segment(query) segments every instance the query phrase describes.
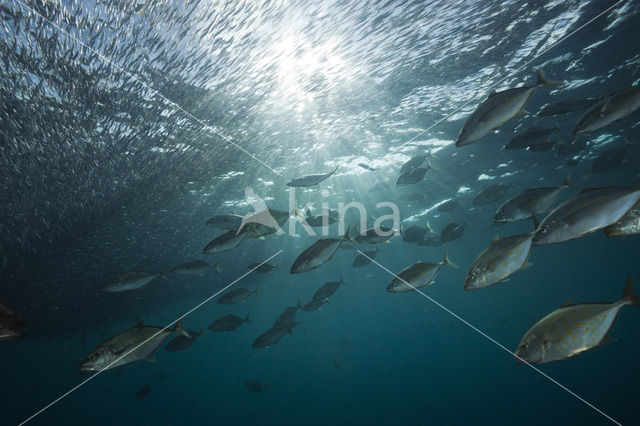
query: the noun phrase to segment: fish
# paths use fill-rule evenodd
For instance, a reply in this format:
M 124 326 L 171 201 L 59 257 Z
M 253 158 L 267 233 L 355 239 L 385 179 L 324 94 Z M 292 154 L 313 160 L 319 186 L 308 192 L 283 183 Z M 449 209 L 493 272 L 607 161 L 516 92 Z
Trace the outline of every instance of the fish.
M 423 240 L 417 242 L 417 245 L 421 246 L 425 246 L 434 247 L 442 245 L 443 243 L 439 234 L 435 234 L 437 235 L 426 236 Z
M 376 171 L 377 169 L 367 165 L 367 164 L 362 163 L 358 163 L 359 166 L 367 170 L 372 171 Z
M 258 289 L 253 290 L 249 290 L 245 288 L 236 288 L 226 293 L 218 299 L 218 304 L 236 304 L 242 302 L 252 294 L 260 295 Z
M 572 131 L 573 135 L 598 130 L 626 117 L 636 111 L 640 106 L 640 85 L 636 85 L 613 93 L 588 109 L 575 125 Z
M 577 195 L 565 201 L 550 212 L 537 228 L 533 241 L 534 246 L 558 243 L 581 237 L 613 224 L 621 219 L 640 199 L 640 188 L 620 187 L 598 187 L 583 190 Z
M 203 276 L 208 269 L 212 267 L 217 268 L 218 272 L 222 272 L 220 267 L 218 263 L 212 265 L 205 261 L 198 258 L 197 260 L 189 262 L 184 263 L 173 268 L 171 270 L 172 273 L 183 275 L 196 275 Z
M 247 232 L 241 232 L 239 235 L 236 230 L 232 229 L 217 237 L 208 243 L 203 250 L 203 254 L 216 254 L 225 252 L 237 247 L 244 241 L 248 234 Z
M 319 309 L 323 306 L 329 301 L 325 300 L 322 300 L 312 299 L 311 301 L 302 306 L 302 310 L 305 311 L 314 311 Z
M 457 200 L 453 199 L 449 199 L 439 204 L 437 208 L 436 209 L 441 212 L 446 212 L 455 210 L 458 206 L 459 204 Z
M 173 332 L 177 332 L 187 337 L 192 337 L 182 326 L 181 321 L 178 321 L 172 329 L 158 327 L 156 326 L 145 326 L 142 321 L 133 327 L 115 335 L 106 340 L 101 343 L 81 362 L 80 367 L 82 371 L 102 371 L 141 360 L 155 360 L 154 355 L 156 351 Z
M 267 213 L 268 217 L 272 221 L 271 225 L 255 222 L 249 222 L 243 225 L 238 229 L 237 233 L 244 231 L 246 231 L 248 238 L 262 238 L 262 237 L 284 231 L 281 230 L 291 215 L 296 214 L 295 210 L 291 212 L 268 208 L 266 212 L 260 212 L 263 213 Z
M 294 262 L 290 270 L 290 274 L 296 274 L 306 272 L 314 269 L 331 260 L 340 246 L 346 239 L 345 236 L 340 238 L 333 238 L 319 239 L 299 255 Z M 349 228 L 347 228 L 345 235 L 349 236 Z
M 562 190 L 569 188 L 577 188 L 571 180 L 570 174 L 567 174 L 563 185 L 556 187 L 548 187 L 530 188 L 511 198 L 501 205 L 497 210 L 494 216 L 494 222 L 498 223 L 509 222 L 514 222 L 527 219 L 533 216 L 549 212 L 555 204 Z
M 297 305 L 285 308 L 283 312 L 276 320 L 272 328 L 277 329 L 287 329 L 291 328 L 291 325 L 295 323 L 296 314 L 299 309 L 302 309 L 302 305 L 298 299 Z
M 557 101 L 546 105 L 536 114 L 541 117 L 558 115 L 586 109 L 593 105 L 597 101 L 601 100 L 597 98 L 586 98 L 582 99 L 569 99 Z
M 235 230 L 241 226 L 242 222 L 243 216 L 236 214 L 221 214 L 223 215 L 218 215 L 211 218 L 206 221 L 206 225 L 212 227 L 220 229 Z
M 294 179 L 286 184 L 287 186 L 292 187 L 308 187 L 317 185 L 331 176 L 336 172 L 339 166 L 336 166 L 333 170 L 325 174 L 314 174 L 306 175 L 302 177 Z
M 607 226 L 604 230 L 605 235 L 608 237 L 619 237 L 640 234 L 640 202 L 638 202 L 620 219 L 612 225 Z
M 432 168 L 431 164 L 429 160 L 427 160 L 427 167 L 421 167 L 413 168 L 401 173 L 396 182 L 396 186 L 405 186 L 417 183 L 423 180 L 427 172 Z
M 310 226 L 315 227 L 328 226 L 337 222 L 341 222 L 338 211 L 333 210 L 329 210 L 328 212 L 318 215 L 308 216 L 304 218 L 305 222 Z
M 540 143 L 528 146 L 526 149 L 527 151 L 536 152 L 544 152 L 551 151 L 553 148 L 558 142 L 558 140 L 552 140 L 544 143 Z
M 245 322 L 248 324 L 251 324 L 249 314 L 243 319 L 235 315 L 231 314 L 219 318 L 210 324 L 208 328 L 212 331 L 217 332 L 221 332 L 234 331 L 241 325 Z
M 339 282 L 327 282 L 316 291 L 313 296 L 313 300 L 326 300 L 334 294 L 335 294 L 341 284 L 345 284 L 342 277 L 341 277 Z
M 187 331 L 192 337 L 187 337 L 182 335 L 178 335 L 168 342 L 164 349 L 169 352 L 174 352 L 188 349 L 193 343 L 197 338 L 198 336 L 202 336 L 204 330 L 200 329 L 200 334 L 190 330 Z
M 574 155 L 578 154 L 586 148 L 587 144 L 587 140 L 579 137 L 580 138 L 576 138 L 569 142 L 557 143 L 557 149 L 556 154 L 560 156 L 570 155 Z
M 253 263 L 247 266 L 248 271 L 249 270 L 253 270 L 258 273 L 264 274 L 270 272 L 275 269 L 278 269 L 278 265 L 273 265 L 266 263 Z
M 550 313 L 539 321 L 527 331 L 519 343 L 515 352 L 516 360 L 521 363 L 539 364 L 568 359 L 596 347 L 609 343 L 613 341 L 609 334 L 621 309 L 627 305 L 640 306 L 640 302 L 635 293 L 632 278 L 628 277 L 625 286 L 622 299 L 616 302 L 589 303 L 577 304 L 566 304 Z
M 375 244 L 384 243 L 394 237 L 397 233 L 394 229 L 383 226 L 379 226 L 378 228 L 372 228 L 368 229 L 363 232 L 359 233 L 356 237 L 350 239 L 353 241 L 360 244 Z
M 164 271 L 158 274 L 154 274 L 141 271 L 137 271 L 135 272 L 131 272 L 123 275 L 119 275 L 116 279 L 106 284 L 103 290 L 109 292 L 118 292 L 138 289 L 144 286 L 154 279 L 158 277 L 168 281 L 168 279 Z
M 486 287 L 505 280 L 514 273 L 531 265 L 528 261 L 532 247 L 532 241 L 534 233 L 509 236 L 502 238 L 496 236 L 489 246 L 482 251 L 474 261 L 467 272 L 463 288 L 467 291 Z
M 423 240 L 428 230 L 424 227 L 421 227 L 417 225 L 412 225 L 405 229 L 401 226 L 400 231 L 401 236 L 402 234 L 402 240 L 405 242 L 417 242 Z
M 264 385 L 257 381 L 253 380 L 245 380 L 244 384 L 250 392 L 258 394 L 263 392 L 263 390 L 267 388 L 272 386 L 272 383 Z
M 379 250 L 376 246 L 375 250 L 363 251 L 363 254 L 358 254 L 354 260 L 352 267 L 356 268 L 363 267 L 370 263 L 375 257 L 375 256 Z
M 425 161 L 429 155 L 429 154 L 425 155 L 418 155 L 413 157 L 407 161 L 402 165 L 400 170 L 400 174 L 404 174 L 404 173 L 416 168 L 419 168 Z
M 492 91 L 487 98 L 480 104 L 466 121 L 458 136 L 455 146 L 459 147 L 470 144 L 493 132 L 515 116 L 526 113 L 524 109 L 526 105 L 533 95 L 536 89 L 540 87 L 547 87 L 558 86 L 562 84 L 561 82 L 553 81 L 547 78 L 542 68 L 539 68 L 537 74 L 537 84 L 533 86 L 525 86 L 506 90 L 498 92 Z
M 435 283 L 435 279 L 440 269 L 443 265 L 447 265 L 451 267 L 458 268 L 448 257 L 446 248 L 442 261 L 438 263 L 422 262 L 418 262 L 406 268 L 396 275 L 387 287 L 387 292 L 407 292 L 423 286 L 431 285 Z
M 474 199 L 472 203 L 473 205 L 480 206 L 491 204 L 498 201 L 504 197 L 512 185 L 510 184 L 494 184 L 488 186 L 478 193 Z
M 506 150 L 512 150 L 523 149 L 534 145 L 546 143 L 554 132 L 555 133 L 560 128 L 556 125 L 556 127 L 548 128 L 537 127 L 535 128 L 530 128 L 523 132 L 516 135 L 509 141 L 505 147 Z
M 25 321 L 18 317 L 14 312 L 7 308 L 4 304 L 0 303 L 0 341 L 15 339 L 23 336 L 26 325 Z
M 626 140 L 624 146 L 612 148 L 602 151 L 592 163 L 592 173 L 596 174 L 606 172 L 612 170 L 622 164 L 627 154 L 628 148 L 631 144 Z
M 278 343 L 283 336 L 288 333 L 293 334 L 293 330 L 300 322 L 294 322 L 287 325 L 287 327 L 281 328 L 272 328 L 263 333 L 255 339 L 251 346 L 254 348 L 262 348 L 271 346 Z
M 150 393 L 151 389 L 151 387 L 147 384 L 137 392 L 135 398 L 138 399 L 143 399 L 147 397 Z
M 455 222 L 450 222 L 446 227 L 441 230 L 440 237 L 439 239 L 440 243 L 444 243 L 452 241 L 462 237 L 465 231 L 465 224 L 459 224 Z

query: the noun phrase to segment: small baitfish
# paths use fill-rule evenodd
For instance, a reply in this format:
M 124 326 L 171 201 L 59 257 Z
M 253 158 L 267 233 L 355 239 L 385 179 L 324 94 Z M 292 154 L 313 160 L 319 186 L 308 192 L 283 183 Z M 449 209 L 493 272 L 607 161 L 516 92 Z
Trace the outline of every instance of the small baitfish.
M 292 187 L 307 187 L 317 185 L 331 176 L 336 172 L 339 166 L 336 166 L 332 171 L 325 174 L 314 174 L 306 175 L 302 177 L 294 179 L 286 184 L 287 186 Z
M 106 285 L 102 290 L 109 292 L 118 292 L 138 289 L 144 286 L 154 279 L 158 277 L 168 281 L 168 279 L 164 271 L 158 274 L 149 273 L 141 271 L 137 271 L 121 275 L 120 274 L 117 278 Z

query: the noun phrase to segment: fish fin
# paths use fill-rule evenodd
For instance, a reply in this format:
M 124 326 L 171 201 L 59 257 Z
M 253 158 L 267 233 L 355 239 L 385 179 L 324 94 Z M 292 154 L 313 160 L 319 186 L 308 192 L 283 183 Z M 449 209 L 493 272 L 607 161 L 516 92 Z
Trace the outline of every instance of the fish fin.
M 299 309 L 301 309 L 303 307 L 301 303 L 299 297 L 297 300 L 297 306 L 295 306 Z
M 177 321 L 172 331 L 179 332 L 177 333 L 181 334 L 186 337 L 191 339 L 193 338 L 189 332 L 183 328 L 182 323 L 182 319 L 181 319 Z
M 339 283 L 344 285 L 348 284 L 343 281 L 343 276 L 341 276 Z
M 626 281 L 623 296 L 623 300 L 630 301 L 633 306 L 640 306 L 640 299 L 636 295 L 633 283 L 633 279 L 630 274 Z
M 537 81 L 539 85 L 546 87 L 552 87 L 564 85 L 563 81 L 552 80 L 547 77 L 542 67 L 538 69 L 537 74 Z
M 168 277 L 166 275 L 165 270 L 162 270 L 161 274 L 160 272 L 160 277 L 165 280 L 168 280 Z
M 404 235 L 404 227 L 402 223 L 401 222 L 399 229 L 399 233 L 402 235 Z
M 443 259 L 442 263 L 445 265 L 447 265 L 457 269 L 458 267 L 455 263 L 454 264 L 448 256 L 446 247 L 445 246 Z
M 570 172 L 567 172 L 567 175 L 564 182 L 564 186 L 574 189 L 581 189 L 581 188 L 575 185 L 572 180 Z
M 603 338 L 598 344 L 597 346 L 602 346 L 607 345 L 616 341 L 617 340 L 619 339 L 615 338 L 610 337 L 608 334 L 603 337 Z
M 258 297 L 259 295 L 259 290 L 256 288 L 254 292 Z
M 514 115 L 517 116 L 523 116 L 530 115 L 530 112 L 529 112 L 523 108 L 522 108 Z
M 199 332 L 198 336 L 203 336 L 203 328 L 201 327 L 200 334 Z
M 429 221 L 427 218 L 426 227 L 427 231 L 431 233 L 435 233 L 430 225 Z
M 144 325 L 144 320 L 140 320 L 139 322 L 134 325 L 134 328 L 139 327 L 143 327 Z
M 435 170 L 437 171 L 438 169 L 432 166 L 431 162 L 430 161 L 430 157 L 427 160 L 427 169 Z M 428 154 L 430 155 L 430 153 Z
M 568 307 L 573 305 L 573 301 L 574 300 L 570 299 L 565 302 L 565 303 L 560 306 L 560 308 Z
M 350 233 L 351 225 L 349 224 L 345 230 L 345 232 L 342 238 L 347 240 L 349 241 L 353 241 L 350 235 Z
M 499 234 L 496 234 L 493 239 L 492 242 L 493 243 L 498 242 L 496 241 L 500 240 L 500 238 Z
M 608 97 L 600 109 L 601 116 L 603 113 L 604 115 L 604 113 L 609 105 L 611 98 L 612 97 Z
M 540 222 L 538 218 L 535 214 L 532 213 L 532 219 L 534 223 L 534 232 L 539 228 Z
M 487 97 L 487 99 L 490 98 L 496 94 L 498 92 L 494 89 L 493 88 Z
M 247 314 L 244 320 L 246 322 L 249 324 L 251 324 L 250 318 L 250 314 Z
M 523 266 L 520 268 L 521 270 L 526 269 L 533 266 L 533 263 L 531 263 L 527 261 L 528 262 L 525 262 Z
M 222 269 L 217 261 L 214 265 L 214 266 L 218 272 L 222 273 Z

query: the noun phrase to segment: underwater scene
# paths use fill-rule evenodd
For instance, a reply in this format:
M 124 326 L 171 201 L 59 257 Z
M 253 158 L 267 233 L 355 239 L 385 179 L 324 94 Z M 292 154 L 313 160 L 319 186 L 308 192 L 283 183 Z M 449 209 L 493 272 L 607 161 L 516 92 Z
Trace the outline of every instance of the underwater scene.
M 0 410 L 1 425 L 434 425 L 640 425 L 640 110 L 640 2 L 626 0 L 522 1 L 0 0 Z

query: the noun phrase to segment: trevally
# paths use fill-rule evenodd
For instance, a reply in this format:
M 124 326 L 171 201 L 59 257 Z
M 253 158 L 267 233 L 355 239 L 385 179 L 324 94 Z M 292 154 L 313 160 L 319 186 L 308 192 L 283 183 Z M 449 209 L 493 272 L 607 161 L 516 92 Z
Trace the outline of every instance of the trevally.
M 153 326 L 145 326 L 141 321 L 133 327 L 114 336 L 104 341 L 95 348 L 82 362 L 80 368 L 85 371 L 101 371 L 144 359 L 152 360 L 155 352 L 162 344 L 174 331 L 190 338 L 192 337 L 182 326 L 181 321 L 178 321 L 174 328 L 170 329 Z
M 619 237 L 631 235 L 640 234 L 640 200 L 619 220 L 615 223 L 605 228 L 604 232 L 607 237 Z
M 206 225 L 216 228 L 229 230 L 234 229 L 238 229 L 241 225 L 243 216 L 235 214 L 221 214 L 223 215 L 218 215 L 211 218 L 206 221 Z
M 518 361 L 525 361 L 532 364 L 538 364 L 567 359 L 593 348 L 612 341 L 608 334 L 622 308 L 627 305 L 640 306 L 640 301 L 635 294 L 631 277 L 626 282 L 623 297 L 620 301 L 609 303 L 596 303 L 570 304 L 557 309 L 536 323 L 522 338 L 515 352 Z
M 509 276 L 523 268 L 530 266 L 527 262 L 532 246 L 533 233 L 527 234 L 515 235 L 502 238 L 496 236 L 490 245 L 482 251 L 474 261 L 468 271 L 465 280 L 464 287 L 467 291 L 475 289 L 483 288 L 507 279 Z
M 325 174 L 314 174 L 306 175 L 302 177 L 294 179 L 286 184 L 287 186 L 292 187 L 307 187 L 317 185 L 331 176 L 336 172 L 339 166 L 336 166 L 334 170 Z
M 575 188 L 570 178 L 568 173 L 563 185 L 558 187 L 548 187 L 530 188 L 513 197 L 500 206 L 494 216 L 494 222 L 514 222 L 530 218 L 534 215 L 538 215 L 550 211 L 557 200 L 562 190 L 566 188 Z
M 258 289 L 253 290 L 249 290 L 245 288 L 237 288 L 228 292 L 221 296 L 217 303 L 220 304 L 236 304 L 242 302 L 252 294 L 260 295 Z
M 525 86 L 506 90 L 498 92 L 493 91 L 489 95 L 474 111 L 465 123 L 458 136 L 456 143 L 458 147 L 470 144 L 489 134 L 517 115 L 524 113 L 524 108 L 537 88 L 542 87 L 557 86 L 563 84 L 560 82 L 549 80 L 546 76 L 542 68 L 537 71 L 537 84 L 533 86 Z
M 138 289 L 144 286 L 154 279 L 158 277 L 168 281 L 168 279 L 164 271 L 158 274 L 154 274 L 141 271 L 135 271 L 123 275 L 119 275 L 117 278 L 106 285 L 102 290 L 109 292 L 118 292 Z
M 534 246 L 557 243 L 577 238 L 606 227 L 620 220 L 640 199 L 640 188 L 618 187 L 598 187 L 584 190 L 577 195 L 564 202 L 551 211 L 538 227 L 533 240 Z
M 539 127 L 527 129 L 523 132 L 516 135 L 509 141 L 505 147 L 506 150 L 512 150 L 523 149 L 532 146 L 546 143 L 553 133 L 554 133 L 560 128 L 556 124 L 556 127 L 546 128 Z
M 594 98 L 586 98 L 584 99 L 568 99 L 554 102 L 543 107 L 537 115 L 540 116 L 550 116 L 564 114 L 585 109 L 591 106 L 600 99 Z
M 172 273 L 183 275 L 197 275 L 202 276 L 210 268 L 214 267 L 219 271 L 217 272 L 222 272 L 218 262 L 213 265 L 201 259 L 198 259 L 193 261 L 187 262 L 177 266 L 171 269 Z
M 243 232 L 238 235 L 236 229 L 232 229 L 217 237 L 213 240 L 209 242 L 203 250 L 203 254 L 215 254 L 225 252 L 234 248 L 238 247 L 244 240 L 247 236 L 247 232 Z
M 573 130 L 574 134 L 594 131 L 602 128 L 616 121 L 621 120 L 640 108 L 640 85 L 636 85 L 616 92 L 610 95 L 590 108 L 578 121 Z
M 446 249 L 445 248 L 442 262 L 437 263 L 425 262 L 418 262 L 406 268 L 397 274 L 387 287 L 387 291 L 392 292 L 407 292 L 423 286 L 435 284 L 435 278 L 443 265 L 447 265 L 456 268 L 458 267 L 448 258 Z
M 506 184 L 496 184 L 490 185 L 485 188 L 478 193 L 472 202 L 473 205 L 480 206 L 487 205 L 496 202 L 504 197 L 512 185 L 510 183 Z
M 335 294 L 341 284 L 345 284 L 342 277 L 341 277 L 339 282 L 327 282 L 316 291 L 313 296 L 313 300 L 325 300 Z
M 243 319 L 235 315 L 231 314 L 219 318 L 210 324 L 208 328 L 212 331 L 217 332 L 221 332 L 234 331 L 241 325 L 245 322 L 248 324 L 251 324 L 248 313 L 244 319 Z

